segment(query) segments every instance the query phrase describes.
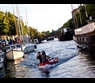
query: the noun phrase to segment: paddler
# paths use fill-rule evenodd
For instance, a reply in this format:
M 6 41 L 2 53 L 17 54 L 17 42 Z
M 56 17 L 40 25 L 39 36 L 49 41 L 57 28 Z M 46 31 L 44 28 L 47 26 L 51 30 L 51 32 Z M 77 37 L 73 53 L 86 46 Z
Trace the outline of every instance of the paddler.
M 48 62 L 48 59 L 45 57 L 47 56 L 44 50 L 43 49 L 42 53 L 41 57 L 42 55 L 42 63 L 47 62 Z
M 39 51 L 36 58 L 37 60 L 38 58 L 41 64 L 42 62 L 41 52 Z

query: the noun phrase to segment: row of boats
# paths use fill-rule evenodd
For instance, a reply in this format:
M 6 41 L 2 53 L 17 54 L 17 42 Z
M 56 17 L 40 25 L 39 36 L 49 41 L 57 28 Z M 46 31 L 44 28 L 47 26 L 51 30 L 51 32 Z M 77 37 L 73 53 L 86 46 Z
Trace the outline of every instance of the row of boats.
M 6 46 L 6 58 L 9 60 L 13 60 L 23 57 L 25 53 L 31 52 L 36 50 L 35 45 L 37 44 L 32 44 L 28 43 L 24 45 L 16 44 L 14 45 Z
M 6 48 L 6 54 L 4 51 L 0 50 L 0 68 L 4 67 L 3 66 L 4 58 L 4 55 L 8 61 L 13 61 L 20 58 L 24 57 L 24 54 L 38 50 L 37 49 L 37 45 L 33 43 L 26 43 L 25 45 L 17 44 L 16 44 L 5 46 Z M 3 47 L 2 46 L 2 48 L 3 48 Z

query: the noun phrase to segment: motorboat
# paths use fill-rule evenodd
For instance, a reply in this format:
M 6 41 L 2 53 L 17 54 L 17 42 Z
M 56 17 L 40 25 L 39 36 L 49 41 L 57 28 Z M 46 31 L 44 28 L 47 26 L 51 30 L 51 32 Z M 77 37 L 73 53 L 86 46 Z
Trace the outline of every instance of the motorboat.
M 32 52 L 38 49 L 34 47 L 36 46 L 37 48 L 36 44 L 27 43 L 25 44 L 15 44 L 7 46 L 6 47 L 6 54 L 10 54 L 11 53 L 12 54 L 11 52 L 15 53 L 14 52 L 18 55 L 18 57 L 16 58 L 23 57 L 24 54 L 27 53 Z M 19 54 L 20 52 L 21 56 L 20 57 Z M 12 50 L 13 51 L 11 51 L 11 50 Z M 18 53 L 17 54 L 17 52 L 18 52 Z M 14 56 L 15 55 L 13 55 L 13 56 Z
M 14 60 L 24 57 L 24 52 L 21 48 L 19 44 L 14 44 L 16 45 L 12 45 L 6 46 L 6 56 L 7 60 Z M 17 48 L 17 46 L 18 46 L 18 47 Z
M 39 43 L 38 39 L 34 39 L 34 43 L 37 44 Z
M 41 41 L 43 42 L 41 43 L 44 43 L 48 41 L 45 39 Z
M 37 48 L 36 44 L 32 43 L 27 43 L 24 45 L 22 45 L 22 49 L 24 52 L 25 53 L 33 52 L 33 51 L 37 50 Z

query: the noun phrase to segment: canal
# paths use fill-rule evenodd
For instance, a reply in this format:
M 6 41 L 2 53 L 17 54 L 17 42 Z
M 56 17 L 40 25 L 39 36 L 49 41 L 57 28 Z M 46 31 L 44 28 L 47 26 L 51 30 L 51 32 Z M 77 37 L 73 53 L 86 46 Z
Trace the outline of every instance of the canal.
M 78 49 L 77 46 L 77 45 L 73 40 L 69 41 L 58 41 L 56 38 L 55 40 L 49 41 L 43 43 L 37 44 L 37 51 L 26 54 L 25 53 L 25 57 L 17 60 L 15 61 L 8 62 L 8 68 L 6 69 L 2 68 L 1 70 L 0 68 L 0 78 L 94 78 L 95 76 L 95 57 L 93 55 L 83 51 L 83 52 Z M 51 57 L 58 57 L 58 63 L 52 65 L 48 65 L 44 67 L 40 68 L 39 66 L 38 68 L 39 60 L 36 59 L 36 56 L 38 51 L 42 51 L 43 49 L 46 53 L 48 55 Z

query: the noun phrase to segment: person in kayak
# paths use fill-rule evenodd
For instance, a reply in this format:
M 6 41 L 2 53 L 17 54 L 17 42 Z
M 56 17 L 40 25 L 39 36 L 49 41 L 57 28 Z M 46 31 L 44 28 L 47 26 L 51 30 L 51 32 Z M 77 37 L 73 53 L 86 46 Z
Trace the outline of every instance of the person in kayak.
M 41 52 L 39 51 L 36 58 L 37 60 L 38 58 L 41 64 L 42 62 Z
M 48 62 L 48 60 L 46 56 L 47 56 L 44 50 L 42 52 L 41 58 L 42 56 L 42 63 L 47 62 Z
M 58 61 L 58 57 L 51 58 L 48 56 L 45 57 L 47 58 L 49 62 L 55 62 L 56 61 L 57 62 Z
M 48 61 L 50 61 L 50 57 L 47 55 L 46 57 Z

